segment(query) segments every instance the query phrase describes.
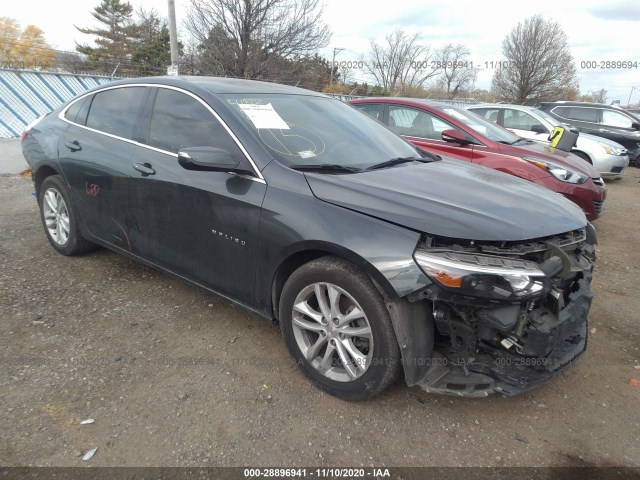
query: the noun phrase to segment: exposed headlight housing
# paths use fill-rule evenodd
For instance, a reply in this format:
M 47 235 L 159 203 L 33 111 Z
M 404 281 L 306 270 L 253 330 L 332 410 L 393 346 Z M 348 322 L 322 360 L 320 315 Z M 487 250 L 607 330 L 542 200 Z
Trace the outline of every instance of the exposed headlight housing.
M 449 291 L 463 295 L 506 301 L 516 301 L 539 296 L 545 292 L 548 286 L 548 282 L 545 274 L 536 263 L 518 259 L 451 251 L 434 251 L 418 249 L 414 253 L 414 259 L 427 276 L 440 286 Z
M 589 177 L 583 174 L 540 158 L 534 157 L 530 157 L 524 156 L 523 159 L 547 171 L 558 180 L 568 183 L 575 184 L 583 184 Z

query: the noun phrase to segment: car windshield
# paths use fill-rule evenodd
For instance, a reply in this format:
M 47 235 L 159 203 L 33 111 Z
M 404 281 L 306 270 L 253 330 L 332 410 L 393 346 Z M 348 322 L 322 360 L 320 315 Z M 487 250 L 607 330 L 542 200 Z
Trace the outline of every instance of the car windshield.
M 315 96 L 270 94 L 246 96 L 228 95 L 222 97 L 229 105 L 235 116 L 251 129 L 274 158 L 288 166 L 302 169 L 321 165 L 325 172 L 352 173 L 392 159 L 421 156 L 415 148 L 374 119 L 337 99 Z
M 447 105 L 439 108 L 439 110 L 463 123 L 470 128 L 493 141 L 501 143 L 512 144 L 518 142 L 520 138 L 492 122 L 470 111 Z

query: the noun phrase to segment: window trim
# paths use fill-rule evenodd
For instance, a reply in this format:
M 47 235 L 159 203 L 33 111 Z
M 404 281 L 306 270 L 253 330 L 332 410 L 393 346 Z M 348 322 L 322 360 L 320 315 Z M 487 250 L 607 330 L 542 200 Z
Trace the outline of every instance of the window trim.
M 89 95 L 93 95 L 101 92 L 119 88 L 139 87 L 162 88 L 178 91 L 192 97 L 199 102 L 216 118 L 233 140 L 249 162 L 253 169 L 256 176 L 252 177 L 245 175 L 240 175 L 245 178 L 249 178 L 260 183 L 266 184 L 265 180 L 257 166 L 245 148 L 234 133 L 216 111 L 206 102 L 198 96 L 182 88 L 168 85 L 152 83 L 130 83 L 132 84 L 109 86 L 87 92 L 74 100 L 62 109 L 58 115 L 59 119 L 69 124 L 112 138 L 154 151 L 178 158 L 178 154 L 139 142 L 138 141 L 125 138 L 106 132 L 72 122 L 65 117 L 66 112 L 71 106 Z

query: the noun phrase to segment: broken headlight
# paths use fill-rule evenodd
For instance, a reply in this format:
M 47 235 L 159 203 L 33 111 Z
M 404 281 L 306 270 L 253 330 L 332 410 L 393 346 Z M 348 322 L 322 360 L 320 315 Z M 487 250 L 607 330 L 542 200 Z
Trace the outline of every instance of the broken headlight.
M 538 296 L 544 292 L 548 284 L 546 276 L 536 263 L 524 260 L 452 251 L 432 251 L 419 249 L 414 252 L 414 259 L 427 276 L 440 286 L 450 291 L 463 295 L 500 300 L 518 300 Z

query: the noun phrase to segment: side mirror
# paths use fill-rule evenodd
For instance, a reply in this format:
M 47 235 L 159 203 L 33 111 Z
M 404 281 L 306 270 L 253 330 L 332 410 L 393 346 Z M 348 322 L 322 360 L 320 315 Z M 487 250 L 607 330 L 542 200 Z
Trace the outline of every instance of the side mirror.
M 178 154 L 178 161 L 181 166 L 187 170 L 206 171 L 225 171 L 225 172 L 237 170 L 239 162 L 233 158 L 230 152 L 222 149 L 211 147 L 191 147 L 180 150 Z
M 633 122 L 631 126 L 632 128 L 636 130 L 640 130 L 640 123 L 638 122 Z
M 535 124 L 531 126 L 531 131 L 538 134 L 548 134 L 549 132 L 543 125 L 539 124 Z
M 453 143 L 466 144 L 475 143 L 467 137 L 464 133 L 454 129 L 449 129 L 442 131 L 441 136 L 442 140 Z

